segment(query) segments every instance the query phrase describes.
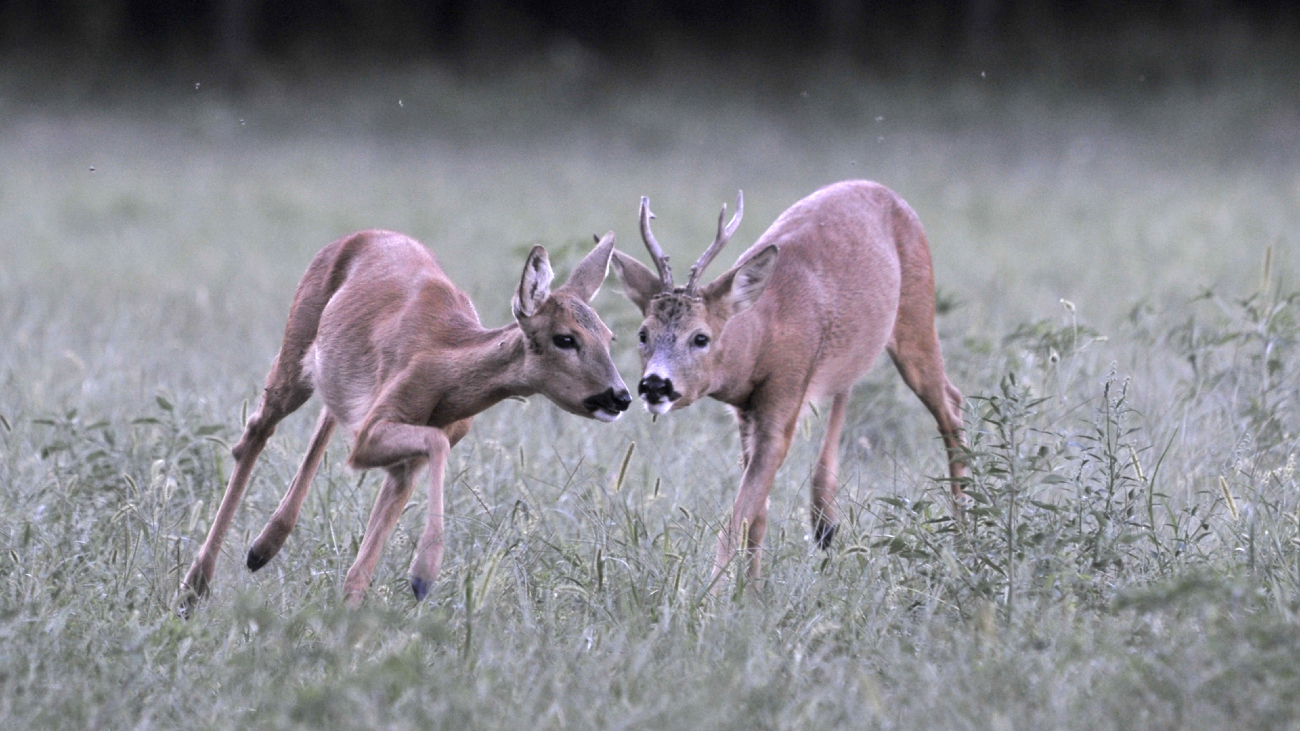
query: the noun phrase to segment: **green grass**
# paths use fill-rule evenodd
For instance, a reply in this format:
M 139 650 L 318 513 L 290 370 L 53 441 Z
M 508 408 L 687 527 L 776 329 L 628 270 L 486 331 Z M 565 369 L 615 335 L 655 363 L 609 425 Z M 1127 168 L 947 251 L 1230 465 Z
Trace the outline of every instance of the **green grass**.
M 1295 90 L 1249 77 L 1208 88 L 1130 89 L 1077 97 L 1033 86 L 883 84 L 846 73 L 795 68 L 750 76 L 719 66 L 716 78 L 688 69 L 637 79 L 528 71 L 473 82 L 426 69 L 321 82 L 270 80 L 237 100 L 179 85 L 77 100 L 75 84 L 42 101 L 14 77 L 0 84 L 0 642 L 0 721 L 12 728 L 1080 728 L 1296 728 L 1300 720 L 1300 494 L 1296 474 L 1299 179 Z M 945 313 L 938 322 L 952 379 L 968 396 L 975 506 L 959 525 L 944 507 L 941 450 L 931 419 L 889 366 L 878 366 L 855 391 L 843 442 L 842 528 L 829 554 L 811 548 L 806 493 L 824 417 L 811 413 L 773 489 L 765 582 L 747 594 L 707 592 L 714 537 L 738 484 L 738 441 L 729 414 L 713 401 L 653 422 L 638 408 L 612 427 L 566 417 L 541 399 L 504 403 L 482 415 L 448 462 L 449 545 L 442 575 L 424 604 L 413 603 L 405 574 L 423 510 L 417 490 L 359 612 L 342 610 L 338 591 L 356 550 L 379 477 L 345 470 L 346 440 L 332 443 L 296 531 L 274 562 L 250 575 L 241 561 L 304 453 L 317 404 L 286 421 L 263 455 L 217 571 L 215 593 L 187 623 L 171 611 L 177 585 L 209 524 L 232 463 L 228 452 L 276 350 L 294 285 L 314 251 L 335 237 L 363 227 L 395 227 L 426 242 L 492 326 L 507 320 L 509 291 L 529 244 L 546 244 L 563 277 L 596 232 L 615 229 L 625 250 L 640 252 L 634 221 L 639 195 L 652 196 L 657 234 L 676 262 L 690 261 L 711 237 L 718 206 L 744 187 L 747 206 L 737 252 L 789 204 L 827 181 L 866 176 L 894 187 L 916 208 L 930 235 Z M 619 336 L 615 352 L 626 379 L 635 377 L 634 311 L 610 283 L 596 305 Z

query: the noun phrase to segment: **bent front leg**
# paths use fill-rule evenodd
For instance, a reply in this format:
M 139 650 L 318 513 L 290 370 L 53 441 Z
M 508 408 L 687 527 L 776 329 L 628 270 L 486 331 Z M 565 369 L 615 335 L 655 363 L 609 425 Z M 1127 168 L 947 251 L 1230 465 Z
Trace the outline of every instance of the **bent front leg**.
M 392 532 L 410 496 L 412 485 L 412 475 L 416 465 L 404 463 L 389 468 L 369 518 L 358 555 L 346 576 L 343 589 L 345 605 L 354 608 L 360 605 L 371 582 L 374 570 L 381 555 L 383 548 Z
M 445 545 L 444 502 L 446 460 L 450 450 L 468 433 L 472 419 L 463 419 L 439 431 L 446 437 L 442 444 L 435 440 L 436 453 L 430 455 L 429 493 L 425 528 L 416 550 L 410 570 L 412 591 L 417 601 L 424 599 L 439 573 Z
M 426 460 L 431 466 L 429 520 L 417 550 L 416 560 L 412 567 L 413 587 L 419 599 L 426 592 L 439 567 L 442 553 L 442 495 L 443 473 L 451 442 L 444 431 L 436 428 L 378 420 L 364 427 L 348 461 L 357 468 L 386 467 L 389 473 L 371 514 L 357 559 L 348 573 L 344 587 L 345 601 L 350 607 L 359 605 L 371 581 L 373 571 L 410 495 L 412 472 Z M 468 421 L 453 424 L 453 435 L 458 441 L 468 429 Z
M 421 538 L 417 546 L 410 570 L 412 590 L 417 601 L 424 599 L 439 571 L 444 549 L 444 477 L 446 461 L 451 445 L 444 432 L 438 431 L 441 439 L 435 438 L 429 460 L 429 486 L 426 524 Z

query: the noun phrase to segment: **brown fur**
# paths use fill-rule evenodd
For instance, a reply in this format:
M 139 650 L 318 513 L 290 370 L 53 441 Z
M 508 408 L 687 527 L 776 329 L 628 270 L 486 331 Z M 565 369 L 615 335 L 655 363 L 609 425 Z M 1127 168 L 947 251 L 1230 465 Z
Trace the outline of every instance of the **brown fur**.
M 751 579 L 760 574 L 762 540 L 766 529 L 768 496 L 777 470 L 785 458 L 803 404 L 830 397 L 831 403 L 826 436 L 813 474 L 811 516 L 814 538 L 826 548 L 836 527 L 838 446 L 850 388 L 887 349 L 905 380 L 934 416 L 947 448 L 953 495 L 961 496 L 960 479 L 965 476 L 960 393 L 946 378 L 934 323 L 934 284 L 929 248 L 917 216 L 895 192 L 869 181 L 845 181 L 822 188 L 787 209 L 730 270 L 696 292 L 685 288 L 665 292 L 657 275 L 623 252 L 615 252 L 614 267 L 630 298 L 644 313 L 643 374 L 669 379 L 680 398 L 655 406 L 658 411 L 682 408 L 706 395 L 733 406 L 740 424 L 744 473 L 730 519 L 719 535 L 715 572 L 725 570 L 743 540 Z M 693 338 L 702 333 L 711 340 L 707 347 L 694 347 Z
M 363 598 L 384 545 L 410 495 L 415 471 L 427 463 L 430 477 L 427 523 L 412 565 L 412 586 L 420 599 L 439 571 L 443 544 L 443 472 L 448 451 L 468 432 L 473 416 L 505 398 L 541 393 L 569 412 L 610 420 L 618 414 L 583 403 L 595 393 L 627 393 L 607 350 L 613 336 L 588 305 L 606 275 L 615 238 L 608 233 L 575 270 L 566 285 L 550 293 L 551 271 L 544 248 L 533 247 L 513 301 L 517 322 L 501 328 L 484 329 L 469 298 L 447 278 L 428 249 L 404 235 L 383 231 L 365 231 L 331 243 L 313 259 L 297 289 L 280 351 L 267 378 L 263 399 L 232 452 L 237 462 L 211 529 L 181 587 L 182 611 L 188 614 L 199 597 L 208 592 L 220 549 L 257 458 L 279 422 L 319 391 L 325 403 L 311 445 L 281 504 L 250 549 L 247 565 L 256 571 L 277 553 L 293 529 L 313 476 L 336 424 L 343 424 L 355 439 L 348 461 L 353 468 L 384 468 L 387 474 L 368 523 L 360 551 L 344 582 L 345 599 L 353 606 Z M 577 348 L 561 348 L 553 342 L 557 336 L 573 337 Z

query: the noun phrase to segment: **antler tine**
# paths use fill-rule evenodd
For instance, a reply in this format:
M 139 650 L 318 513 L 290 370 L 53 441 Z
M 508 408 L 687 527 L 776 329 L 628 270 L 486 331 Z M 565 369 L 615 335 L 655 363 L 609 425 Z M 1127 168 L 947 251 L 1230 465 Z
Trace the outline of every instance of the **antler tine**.
M 731 220 L 724 229 L 723 221 L 726 215 L 726 206 L 724 202 L 719 216 L 718 231 L 714 241 L 691 268 L 687 287 L 687 291 L 694 291 L 700 277 L 708 266 L 735 233 L 743 217 L 743 190 L 738 192 L 736 211 Z
M 650 211 L 648 197 L 642 195 L 640 207 L 640 229 L 644 243 L 654 262 L 662 283 L 664 291 L 671 291 L 673 287 L 672 275 L 669 263 L 669 257 L 665 254 L 652 233 L 650 227 L 650 220 L 656 216 Z

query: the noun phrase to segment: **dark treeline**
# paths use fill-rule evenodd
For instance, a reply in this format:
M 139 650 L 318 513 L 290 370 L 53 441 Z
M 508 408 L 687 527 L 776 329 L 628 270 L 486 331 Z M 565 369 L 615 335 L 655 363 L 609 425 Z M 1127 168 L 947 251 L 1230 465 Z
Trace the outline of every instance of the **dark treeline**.
M 433 58 L 453 61 L 525 56 L 560 43 L 574 43 L 611 59 L 637 58 L 666 49 L 691 48 L 709 52 L 783 56 L 833 53 L 886 69 L 897 55 L 924 56 L 940 64 L 964 58 L 995 62 L 1059 52 L 1061 45 L 1106 44 L 1111 36 L 1152 33 L 1175 45 L 1222 32 L 1225 26 L 1290 47 L 1300 28 L 1300 3 L 1259 0 L 1204 0 L 1131 3 L 1115 0 L 1036 2 L 1029 0 L 651 0 L 97 0 L 0 0 L 0 57 L 36 52 L 74 60 L 220 63 L 234 70 L 248 63 L 323 59 L 403 60 Z

